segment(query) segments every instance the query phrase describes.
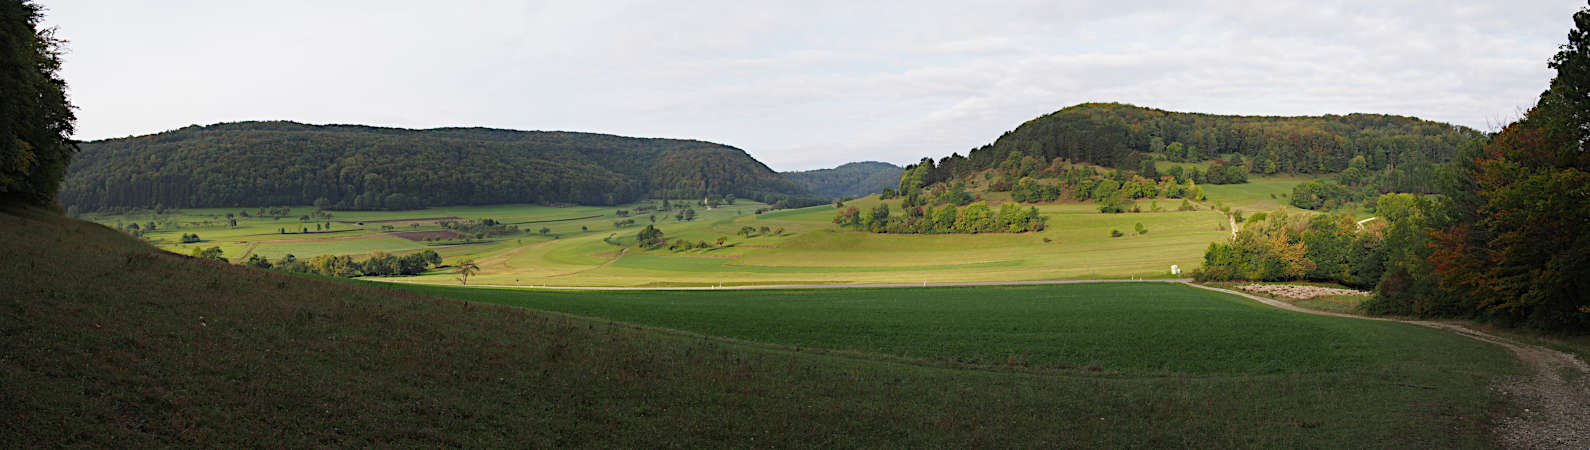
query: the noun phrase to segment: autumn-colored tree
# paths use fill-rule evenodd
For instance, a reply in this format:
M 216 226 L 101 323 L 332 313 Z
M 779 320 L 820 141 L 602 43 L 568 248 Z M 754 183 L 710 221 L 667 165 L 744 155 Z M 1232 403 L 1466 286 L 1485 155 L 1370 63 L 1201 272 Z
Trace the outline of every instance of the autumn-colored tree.
M 1427 258 L 1445 288 L 1454 291 L 1480 313 L 1506 323 L 1561 330 L 1590 330 L 1590 247 L 1590 43 L 1590 9 L 1582 9 L 1574 15 L 1575 26 L 1567 42 L 1548 64 L 1558 72 L 1536 104 L 1522 119 L 1504 128 L 1482 149 L 1459 160 L 1458 175 L 1449 189 L 1449 217 L 1431 236 L 1432 253 Z

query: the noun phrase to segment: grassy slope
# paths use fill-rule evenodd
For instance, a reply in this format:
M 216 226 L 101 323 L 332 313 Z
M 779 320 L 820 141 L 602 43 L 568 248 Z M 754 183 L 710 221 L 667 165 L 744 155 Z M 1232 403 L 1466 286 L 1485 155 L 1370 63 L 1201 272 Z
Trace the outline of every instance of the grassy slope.
M 952 446 L 1473 447 L 1486 445 L 1486 379 L 1513 366 L 1499 350 L 1446 354 L 1469 345 L 1454 337 L 1424 340 L 1440 363 L 1307 373 L 1176 376 L 1093 375 L 1050 371 L 964 370 L 870 356 L 807 351 L 631 327 L 513 308 L 439 299 L 356 283 L 312 280 L 166 255 L 101 226 L 30 212 L 0 215 L 0 288 L 0 379 L 7 380 L 0 399 L 0 446 L 329 446 L 609 446 L 690 447 L 729 445 L 802 446 Z M 1428 385 L 1432 391 L 1392 383 Z

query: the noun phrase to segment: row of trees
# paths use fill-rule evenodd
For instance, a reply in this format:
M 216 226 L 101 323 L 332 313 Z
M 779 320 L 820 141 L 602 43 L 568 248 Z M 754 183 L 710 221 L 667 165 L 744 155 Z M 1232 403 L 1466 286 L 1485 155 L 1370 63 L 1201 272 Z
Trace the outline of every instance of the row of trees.
M 442 260 L 439 254 L 432 250 L 424 251 L 401 256 L 379 251 L 372 252 L 367 258 L 361 260 L 345 255 L 320 255 L 305 260 L 301 260 L 290 254 L 275 262 L 256 254 L 250 256 L 244 265 L 252 267 L 267 269 L 273 268 L 289 272 L 308 273 L 339 277 L 418 275 L 424 273 L 434 266 L 440 265 Z
M 488 218 L 480 219 L 444 220 L 437 222 L 441 227 L 466 236 L 471 236 L 477 239 L 515 235 L 521 232 L 518 226 L 504 223 Z M 546 235 L 546 230 L 541 233 Z
M 880 233 L 915 234 L 976 233 L 1004 232 L 1015 233 L 1044 230 L 1046 218 L 1037 213 L 1036 207 L 1022 207 L 1014 203 L 1005 203 L 996 211 L 989 206 L 987 202 L 979 201 L 960 207 L 948 204 L 936 207 L 932 205 L 907 207 L 902 214 L 892 214 L 888 203 L 881 203 L 864 213 L 854 206 L 841 207 L 832 221 L 840 226 Z

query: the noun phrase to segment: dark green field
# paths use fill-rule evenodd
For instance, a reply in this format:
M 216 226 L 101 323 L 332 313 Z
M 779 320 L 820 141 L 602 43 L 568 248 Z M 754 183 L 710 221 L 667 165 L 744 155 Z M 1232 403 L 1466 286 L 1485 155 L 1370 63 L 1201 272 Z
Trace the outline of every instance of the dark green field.
M 0 448 L 76 447 L 725 447 L 1386 447 L 1488 448 L 1496 401 L 1486 386 L 1496 376 L 1518 371 L 1504 352 L 1436 331 L 1294 316 L 1172 286 L 1124 287 L 1143 291 L 1111 301 L 1092 299 L 1099 290 L 1122 292 L 1116 285 L 1049 288 L 710 293 L 540 293 L 440 290 L 434 293 L 568 310 L 583 304 L 585 313 L 660 324 L 738 338 L 728 339 L 436 297 L 366 283 L 309 279 L 171 255 L 98 225 L 24 209 L 0 216 L 0 381 Z M 795 349 L 792 344 L 855 350 Z
M 404 288 L 433 295 L 545 310 L 757 342 L 894 355 L 908 358 L 987 365 L 1013 365 L 1140 374 L 1241 374 L 1308 373 L 1390 368 L 1408 364 L 1435 366 L 1452 365 L 1457 355 L 1485 355 L 1506 359 L 1496 346 L 1417 326 L 1309 315 L 1283 311 L 1233 296 L 1170 283 L 1113 283 L 999 287 L 779 290 L 567 292 L 415 286 Z

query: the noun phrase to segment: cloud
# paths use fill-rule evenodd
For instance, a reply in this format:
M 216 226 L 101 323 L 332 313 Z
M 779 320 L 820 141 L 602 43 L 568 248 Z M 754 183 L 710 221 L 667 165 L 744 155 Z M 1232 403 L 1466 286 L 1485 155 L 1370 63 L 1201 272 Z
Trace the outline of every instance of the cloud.
M 857 159 L 905 163 L 969 150 L 1040 114 L 1085 101 L 1118 101 L 1173 110 L 1231 114 L 1392 113 L 1490 129 L 1530 104 L 1552 75 L 1544 63 L 1565 38 L 1576 5 L 1560 2 L 1131 2 L 804 2 L 768 5 L 739 2 L 481 2 L 440 8 L 430 2 L 107 3 L 48 1 L 47 22 L 72 42 L 64 71 L 79 109 L 79 139 L 115 137 L 229 120 L 272 119 L 410 127 L 471 126 L 604 132 L 627 135 L 702 139 L 739 146 L 780 171 L 828 167 Z

